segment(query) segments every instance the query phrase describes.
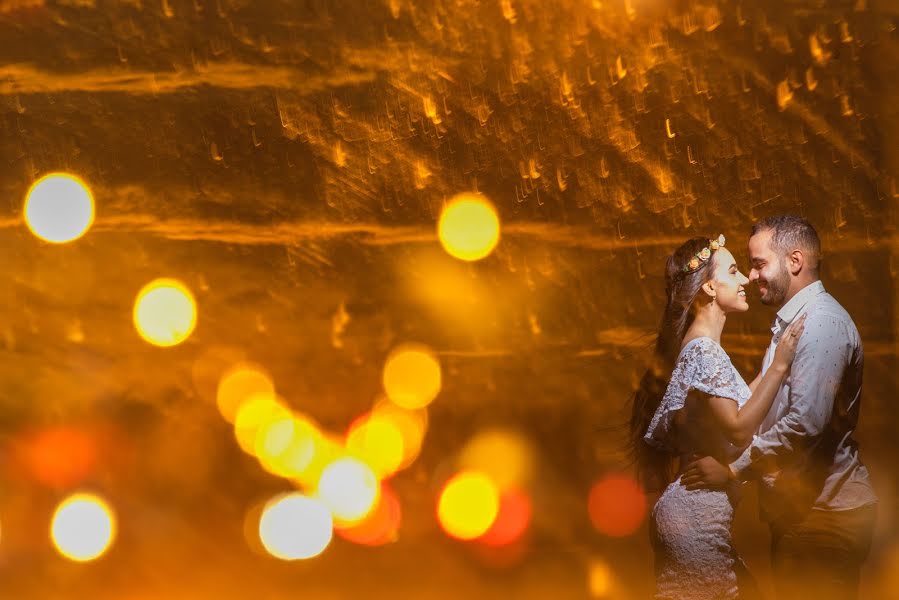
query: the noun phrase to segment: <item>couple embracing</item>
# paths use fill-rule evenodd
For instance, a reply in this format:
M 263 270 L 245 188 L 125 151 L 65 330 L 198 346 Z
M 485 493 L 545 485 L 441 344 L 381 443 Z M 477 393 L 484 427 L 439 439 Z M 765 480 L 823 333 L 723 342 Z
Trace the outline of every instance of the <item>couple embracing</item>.
M 770 526 L 772 569 L 778 600 L 857 598 L 860 568 L 871 546 L 877 501 L 853 437 L 860 411 L 863 353 L 858 331 L 849 315 L 818 280 L 821 251 L 818 235 L 807 220 L 793 216 L 777 216 L 760 221 L 753 227 L 748 246 L 750 265 L 748 277 L 741 272 L 722 235 L 718 239 L 694 238 L 681 245 L 668 260 L 666 271 L 667 301 L 656 344 L 653 365 L 644 375 L 634 399 L 630 430 L 636 466 L 645 486 L 662 492 L 652 511 L 651 538 L 655 556 L 656 598 L 673 600 L 754 598 L 759 592 L 732 544 L 731 525 L 741 483 L 758 481 L 761 516 Z M 748 311 L 745 286 L 757 284 L 762 303 L 778 309 L 772 337 L 759 374 L 747 385 L 719 341 L 729 314 Z

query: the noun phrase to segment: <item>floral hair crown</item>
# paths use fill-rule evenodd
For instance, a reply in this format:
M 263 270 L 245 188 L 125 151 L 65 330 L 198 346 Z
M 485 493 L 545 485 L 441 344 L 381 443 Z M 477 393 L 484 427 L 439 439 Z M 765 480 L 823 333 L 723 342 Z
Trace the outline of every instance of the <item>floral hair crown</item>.
M 690 272 L 699 268 L 701 264 L 709 260 L 713 251 L 717 250 L 721 247 L 725 246 L 725 236 L 722 234 L 718 236 L 717 240 L 709 240 L 709 246 L 705 247 L 698 253 L 694 255 L 683 269 L 683 272 Z

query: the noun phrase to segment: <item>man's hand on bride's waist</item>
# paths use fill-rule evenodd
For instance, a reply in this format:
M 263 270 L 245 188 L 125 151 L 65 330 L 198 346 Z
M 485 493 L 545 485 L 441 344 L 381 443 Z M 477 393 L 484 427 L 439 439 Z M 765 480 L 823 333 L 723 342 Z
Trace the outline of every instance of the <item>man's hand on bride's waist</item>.
M 706 456 L 697 459 L 687 465 L 680 479 L 686 490 L 711 489 L 723 489 L 737 479 L 729 466 L 723 465 L 712 457 Z

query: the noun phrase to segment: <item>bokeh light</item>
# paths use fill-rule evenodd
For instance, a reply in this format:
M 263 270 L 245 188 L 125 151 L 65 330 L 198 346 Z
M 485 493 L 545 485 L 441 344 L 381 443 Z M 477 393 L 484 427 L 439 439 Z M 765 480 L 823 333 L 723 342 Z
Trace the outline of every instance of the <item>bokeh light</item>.
M 299 493 L 291 493 L 273 499 L 263 510 L 259 523 L 259 537 L 264 547 L 272 556 L 284 560 L 308 559 L 321 554 L 328 546 L 333 536 L 333 523 L 331 514 L 326 506 L 318 500 Z
M 400 471 L 413 463 L 420 454 L 423 442 L 429 423 L 428 412 L 426 408 L 414 409 L 405 409 L 394 404 L 385 397 L 376 402 L 371 412 L 371 417 L 388 421 L 394 425 L 401 434 L 403 441 L 403 458 L 399 466 Z
M 322 446 L 322 435 L 316 424 L 304 417 L 296 415 L 282 415 L 261 426 L 256 436 L 256 455 L 263 468 L 278 476 L 295 479 L 302 477 L 310 467 Z
M 78 177 L 65 173 L 51 173 L 39 179 L 32 185 L 27 194 L 24 209 L 25 222 L 35 236 L 52 243 L 66 243 L 80 238 L 90 227 L 94 219 L 94 199 L 86 184 Z
M 249 364 L 239 364 L 228 370 L 222 377 L 219 382 L 216 394 L 216 403 L 221 414 L 229 423 L 234 423 L 238 410 L 243 403 L 254 396 L 274 396 L 275 388 L 273 381 L 266 371 L 257 365 Z
M 162 278 L 153 281 L 140 290 L 134 305 L 133 317 L 135 326 L 139 334 L 145 341 L 158 346 L 167 347 L 179 344 L 189 337 L 196 325 L 197 317 L 196 304 L 193 296 L 186 286 L 177 280 Z
M 490 528 L 478 540 L 489 546 L 505 546 L 513 543 L 520 539 L 528 528 L 532 514 L 532 507 L 529 497 L 521 490 L 510 489 L 502 492 L 500 498 L 497 516 Z
M 264 431 L 274 423 L 283 421 L 290 418 L 291 413 L 275 396 L 267 394 L 260 394 L 250 398 L 241 405 L 235 417 L 234 428 L 236 438 L 241 448 L 249 454 L 256 456 L 256 441 L 260 431 Z
M 82 430 L 66 426 L 57 426 L 41 430 L 23 440 L 21 447 L 21 455 L 31 474 L 40 483 L 53 488 L 71 488 L 79 483 L 90 474 L 96 464 L 97 448 L 93 437 Z
M 489 429 L 476 434 L 460 451 L 458 462 L 461 469 L 477 470 L 486 474 L 502 489 L 517 487 L 526 487 L 532 479 L 535 460 L 535 453 L 529 441 L 519 432 L 509 429 Z
M 360 521 L 354 524 L 346 526 L 337 526 L 335 530 L 339 536 L 353 543 L 370 546 L 378 546 L 397 541 L 402 518 L 401 505 L 395 493 L 386 484 L 382 484 L 377 503 L 373 510 Z
M 298 452 L 297 459 L 297 464 L 303 468 L 295 469 L 291 477 L 293 481 L 305 489 L 315 489 L 318 485 L 324 470 L 338 459 L 345 458 L 346 454 L 342 439 L 321 429 L 313 439 L 314 444 L 311 462 L 304 463 L 306 456 Z
M 380 480 L 394 473 L 398 470 L 404 459 L 404 436 L 397 424 L 383 415 L 373 414 L 367 414 L 356 419 L 350 427 L 346 437 L 346 448 L 348 453 L 369 465 Z
M 453 257 L 467 261 L 477 261 L 489 255 L 499 242 L 500 232 L 500 223 L 495 209 L 490 202 L 478 194 L 464 193 L 453 197 L 443 210 L 438 221 L 438 237 L 444 249 Z
M 352 457 L 345 457 L 331 463 L 322 472 L 317 488 L 316 494 L 331 511 L 335 519 L 342 524 L 352 524 L 361 520 L 372 511 L 378 501 L 380 486 L 376 476 L 368 465 Z
M 116 532 L 115 516 L 104 500 L 92 494 L 77 493 L 64 500 L 58 507 L 53 516 L 51 526 L 51 538 L 59 553 L 70 560 L 81 562 L 94 560 L 106 552 L 114 540 Z
M 398 406 L 408 409 L 417 409 L 428 405 L 434 400 L 440 391 L 442 379 L 439 361 L 430 350 L 423 346 L 409 344 L 397 348 L 388 356 L 383 373 L 383 385 L 388 398 Z
M 294 417 L 288 410 L 272 415 L 271 419 L 261 424 L 255 436 L 254 447 L 254 454 L 263 466 L 274 465 L 278 457 L 290 446 L 297 428 Z
M 440 525 L 448 535 L 463 540 L 471 540 L 482 535 L 493 525 L 499 510 L 499 490 L 487 475 L 474 471 L 464 471 L 457 474 L 446 483 L 439 496 L 437 514 Z
M 642 489 L 632 478 L 622 475 L 616 475 L 602 479 L 591 488 L 588 499 L 588 510 L 591 521 L 597 531 L 611 537 L 623 537 L 633 534 L 640 526 L 646 514 L 646 498 Z

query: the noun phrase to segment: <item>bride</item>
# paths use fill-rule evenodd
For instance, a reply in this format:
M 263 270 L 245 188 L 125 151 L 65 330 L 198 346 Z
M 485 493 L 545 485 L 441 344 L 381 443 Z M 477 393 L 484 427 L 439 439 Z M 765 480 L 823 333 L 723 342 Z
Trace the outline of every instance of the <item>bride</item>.
M 643 377 L 634 398 L 630 427 L 631 447 L 640 479 L 647 490 L 664 490 L 652 511 L 651 539 L 655 556 L 656 598 L 681 600 L 739 598 L 754 586 L 750 578 L 742 580 L 746 570 L 732 546 L 730 530 L 736 502 L 736 489 L 696 490 L 681 479 L 681 471 L 694 455 L 713 456 L 725 465 L 733 461 L 752 440 L 753 434 L 770 408 L 782 380 L 788 374 L 804 324 L 804 318 L 795 321 L 783 334 L 770 368 L 747 386 L 719 342 L 728 314 L 749 310 L 744 287 L 749 281 L 739 270 L 721 235 L 716 241 L 696 237 L 682 244 L 666 262 L 666 304 L 657 339 L 653 365 Z

